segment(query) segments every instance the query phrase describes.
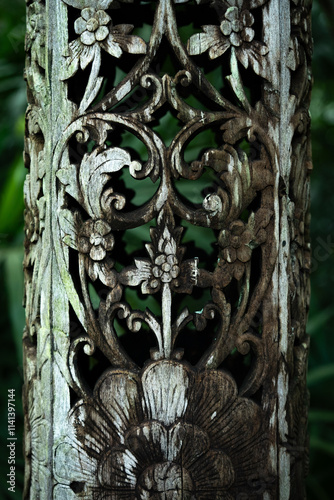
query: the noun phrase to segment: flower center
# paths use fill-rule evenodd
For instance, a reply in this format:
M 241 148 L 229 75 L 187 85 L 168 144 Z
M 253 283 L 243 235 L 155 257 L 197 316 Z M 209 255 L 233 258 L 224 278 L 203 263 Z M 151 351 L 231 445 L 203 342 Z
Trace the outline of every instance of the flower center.
M 180 466 L 171 462 L 166 462 L 151 466 L 144 470 L 139 479 L 137 485 L 137 490 L 139 494 L 139 498 L 142 500 L 154 499 L 158 497 L 164 500 L 192 500 L 194 493 L 194 487 L 193 482 L 188 471 Z
M 93 32 L 97 30 L 99 26 L 99 25 L 98 21 L 94 18 L 90 18 L 87 22 L 86 27 L 87 30 L 91 32 Z
M 94 235 L 94 234 L 90 236 L 90 242 L 91 244 L 96 246 L 102 244 L 103 242 L 103 238 L 101 236 L 97 235 Z

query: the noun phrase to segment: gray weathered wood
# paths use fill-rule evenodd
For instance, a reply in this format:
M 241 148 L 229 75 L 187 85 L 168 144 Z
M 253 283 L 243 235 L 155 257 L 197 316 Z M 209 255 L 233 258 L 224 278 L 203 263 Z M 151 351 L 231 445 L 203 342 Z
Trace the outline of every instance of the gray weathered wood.
M 24 265 L 26 278 L 25 381 L 25 498 L 30 500 L 63 499 L 123 500 L 148 499 L 305 499 L 304 478 L 307 471 L 307 406 L 306 371 L 308 340 L 305 329 L 309 300 L 309 175 L 311 168 L 309 121 L 311 37 L 309 0 L 163 0 L 148 2 L 125 0 L 27 0 L 26 74 L 28 98 L 25 156 L 28 173 L 25 186 L 26 251 Z M 215 147 L 208 143 L 191 163 L 185 154 L 188 144 L 207 129 L 215 133 Z M 179 132 L 170 137 L 156 133 L 156 123 L 169 109 L 178 119 Z M 126 252 L 131 230 L 150 224 L 150 232 L 132 254 Z M 121 142 L 125 132 L 146 147 L 148 159 Z M 148 201 L 140 205 L 131 202 L 132 189 L 139 193 L 152 180 Z M 203 234 L 214 234 L 216 241 L 210 258 L 203 253 Z M 209 72 L 221 67 L 225 87 L 210 79 Z M 175 62 L 175 71 L 162 71 L 166 50 Z M 185 21 L 195 26 L 186 41 L 180 27 Z M 202 235 L 192 244 L 187 237 L 187 226 Z M 144 22 L 151 29 L 148 36 L 138 30 Z M 199 204 L 188 196 L 190 184 Z M 145 97 L 133 100 L 135 90 Z

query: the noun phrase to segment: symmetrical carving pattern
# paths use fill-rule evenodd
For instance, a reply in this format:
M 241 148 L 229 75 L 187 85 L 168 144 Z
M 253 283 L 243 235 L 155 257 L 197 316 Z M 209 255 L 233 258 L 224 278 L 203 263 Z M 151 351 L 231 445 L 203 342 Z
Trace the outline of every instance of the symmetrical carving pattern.
M 30 98 L 28 111 L 26 205 L 26 274 L 27 306 L 26 357 L 27 455 L 32 456 L 27 471 L 26 498 L 47 498 L 51 490 L 56 499 L 192 499 L 291 498 L 303 498 L 301 478 L 305 453 L 305 424 L 296 430 L 299 413 L 305 417 L 305 325 L 308 302 L 307 255 L 309 141 L 308 116 L 310 48 L 309 1 L 267 0 L 161 0 L 154 2 L 127 0 L 51 0 L 46 11 L 44 1 L 28 2 L 27 77 Z M 43 387 L 50 386 L 47 409 L 43 408 Z M 48 443 L 44 456 L 38 454 L 38 439 Z M 298 447 L 297 464 L 290 461 L 291 449 Z M 189 147 L 204 136 L 204 148 Z M 209 256 L 207 240 L 215 241 Z M 171 126 L 164 127 L 167 116 L 172 116 Z M 60 391 L 53 402 L 51 391 Z

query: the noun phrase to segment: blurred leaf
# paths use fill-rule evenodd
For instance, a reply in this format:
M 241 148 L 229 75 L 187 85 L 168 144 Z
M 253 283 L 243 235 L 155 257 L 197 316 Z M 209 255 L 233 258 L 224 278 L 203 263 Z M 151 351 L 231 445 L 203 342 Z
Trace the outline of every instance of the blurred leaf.
M 330 378 L 334 377 L 334 364 L 327 364 L 329 365 L 320 366 L 309 371 L 307 379 L 309 387 L 310 386 L 316 384 L 320 382 L 323 382 Z
M 13 163 L 10 170 L 6 181 L 1 191 L 0 202 L 0 234 L 7 234 L 11 235 L 17 231 L 18 227 L 21 227 L 23 220 L 23 211 L 24 207 L 23 196 L 23 185 L 26 174 L 26 171 L 23 164 L 22 155 L 18 155 Z
M 23 297 L 23 275 L 22 271 L 23 253 L 23 244 L 19 246 L 0 250 L 0 262 L 4 262 L 4 268 L 5 284 L 8 296 L 9 308 L 9 314 L 11 321 L 17 352 L 17 357 L 21 366 L 22 362 L 22 337 L 25 320 L 25 316 L 24 309 L 22 305 Z
M 332 500 L 323 487 L 316 477 L 312 476 L 309 476 L 307 480 L 307 485 L 309 488 L 308 493 L 308 499 L 310 500 L 310 496 L 309 495 L 311 489 L 312 495 L 312 499 L 317 500 Z
M 311 435 L 310 440 L 310 447 L 311 449 L 315 449 L 323 452 L 332 456 L 334 456 L 334 442 L 326 441 L 317 437 Z
M 331 307 L 328 308 L 320 311 L 312 315 L 308 321 L 307 330 L 310 335 L 314 335 L 321 330 L 321 329 L 328 321 L 328 320 L 334 316 L 334 309 Z
M 318 410 L 310 410 L 308 415 L 310 424 L 311 423 L 333 423 L 334 425 L 334 411 Z

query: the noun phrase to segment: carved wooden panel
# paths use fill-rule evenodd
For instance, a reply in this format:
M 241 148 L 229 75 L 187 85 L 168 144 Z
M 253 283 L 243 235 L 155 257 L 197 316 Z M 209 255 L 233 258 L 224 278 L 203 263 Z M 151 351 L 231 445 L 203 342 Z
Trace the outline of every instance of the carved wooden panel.
M 26 41 L 28 98 L 26 150 L 26 254 L 25 258 L 27 323 L 25 333 L 26 480 L 25 499 L 145 500 L 150 499 L 305 499 L 303 479 L 307 469 L 307 395 L 305 378 L 308 342 L 305 331 L 309 297 L 309 176 L 311 165 L 308 110 L 311 78 L 310 2 L 306 0 L 161 0 L 157 1 L 113 0 L 28 0 Z

